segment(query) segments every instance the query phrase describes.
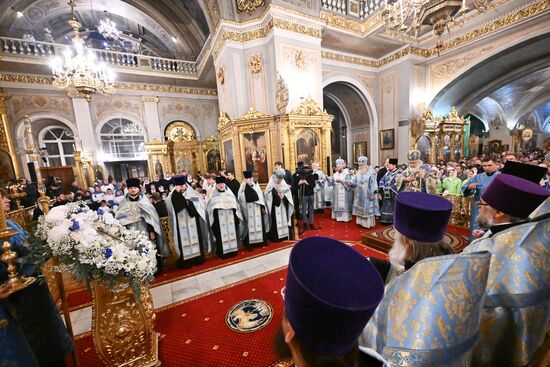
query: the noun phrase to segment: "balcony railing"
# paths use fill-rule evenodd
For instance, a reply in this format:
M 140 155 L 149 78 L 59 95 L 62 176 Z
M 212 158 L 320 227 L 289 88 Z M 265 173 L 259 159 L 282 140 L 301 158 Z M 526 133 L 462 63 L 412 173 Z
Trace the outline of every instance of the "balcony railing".
M 118 69 L 127 70 L 163 72 L 196 78 L 198 73 L 197 63 L 193 61 L 180 60 L 141 55 L 130 53 L 96 49 L 91 49 L 95 54 L 98 61 L 115 67 Z M 66 45 L 37 41 L 31 41 L 20 39 L 0 36 L 0 54 L 22 57 L 26 57 L 37 60 L 42 59 L 47 62 L 53 57 L 57 56 L 62 57 L 63 53 L 67 50 L 68 46 Z
M 370 16 L 384 4 L 386 0 L 321 0 L 321 9 L 332 12 L 359 19 L 364 19 Z

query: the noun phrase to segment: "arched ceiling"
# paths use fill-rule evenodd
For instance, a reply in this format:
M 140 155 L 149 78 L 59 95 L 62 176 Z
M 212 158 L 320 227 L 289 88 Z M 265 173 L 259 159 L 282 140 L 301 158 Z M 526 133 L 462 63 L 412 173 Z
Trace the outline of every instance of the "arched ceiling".
M 350 121 L 347 121 L 351 128 L 362 128 L 370 125 L 370 114 L 360 93 L 353 87 L 347 83 L 341 82 L 338 82 L 327 85 L 323 90 L 324 95 L 334 101 L 338 101 L 344 109 Z
M 473 114 L 477 116 L 489 127 L 503 126 L 512 129 L 524 115 L 532 113 L 540 115 L 541 123 L 545 121 L 550 101 L 550 39 L 550 33 L 546 33 L 505 50 L 489 58 L 466 72 L 446 87 L 435 97 L 430 106 L 435 115 L 443 115 L 453 106 L 457 106 L 460 114 Z
M 337 82 L 327 85 L 323 90 L 323 94 L 333 100 L 340 102 L 350 120 L 348 123 L 351 128 L 360 128 L 370 126 L 369 112 L 366 105 L 358 91 L 347 83 L 341 82 Z
M 85 39 L 92 32 L 96 31 L 100 20 L 108 17 L 116 23 L 119 30 L 123 32 L 127 48 L 132 44 L 141 46 L 143 53 L 164 57 L 191 60 L 195 60 L 201 51 L 213 27 L 207 12 L 205 14 L 203 1 L 198 0 L 76 0 L 75 15 L 81 24 L 80 33 Z M 66 0 L 5 0 L 0 2 L 0 33 L 7 36 L 20 37 L 29 32 L 38 40 L 47 40 L 46 28 L 50 29 L 55 42 L 66 43 L 70 41 L 71 28 L 67 22 L 70 18 L 70 10 Z M 23 13 L 23 17 L 18 17 L 14 9 Z M 176 38 L 178 42 L 173 42 L 172 37 Z M 105 10 L 109 13 L 106 17 Z

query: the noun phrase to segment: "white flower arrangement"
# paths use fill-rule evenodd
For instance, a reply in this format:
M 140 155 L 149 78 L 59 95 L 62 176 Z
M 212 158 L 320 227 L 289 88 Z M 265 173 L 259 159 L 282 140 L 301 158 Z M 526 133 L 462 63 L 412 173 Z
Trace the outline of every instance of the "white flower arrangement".
M 81 203 L 71 203 L 65 205 L 52 208 L 47 215 L 40 217 L 34 235 L 37 240 L 31 244 L 37 254 L 45 261 L 53 257 L 59 259 L 60 266 L 63 270 L 73 273 L 78 280 L 83 280 L 87 282 L 98 281 L 110 289 L 115 290 L 121 286 L 121 280 L 127 281 L 138 295 L 140 286 L 151 281 L 156 270 L 156 251 L 155 246 L 144 233 L 134 230 L 130 230 L 121 225 L 110 213 L 92 211 L 85 205 Z

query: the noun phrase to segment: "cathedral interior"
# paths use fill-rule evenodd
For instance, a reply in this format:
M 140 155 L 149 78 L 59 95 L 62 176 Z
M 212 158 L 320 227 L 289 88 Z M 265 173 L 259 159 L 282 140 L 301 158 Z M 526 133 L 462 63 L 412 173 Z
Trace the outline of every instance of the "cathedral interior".
M 480 170 L 483 157 L 503 158 L 511 153 L 524 162 L 549 167 L 550 155 L 550 0 L 69 0 L 1 0 L 0 9 L 0 185 L 12 202 L 6 218 L 26 228 L 38 209 L 47 214 L 60 192 L 69 193 L 76 187 L 95 195 L 105 185 L 138 178 L 146 191 L 153 183 L 162 200 L 175 186 L 159 189 L 158 181 L 183 174 L 207 181 L 229 171 L 243 186 L 249 171 L 261 191 L 272 187 L 277 165 L 296 173 L 300 162 L 318 167 L 327 177 L 332 175 L 342 158 L 351 170 L 367 164 L 377 171 L 392 159 L 402 164 L 412 161 L 410 151 L 418 151 L 422 163 L 446 170 L 452 162 L 476 163 Z M 246 305 L 234 312 L 257 312 L 269 324 L 262 307 L 280 323 L 282 308 L 282 280 L 294 242 L 310 235 L 297 226 L 295 239 L 240 254 L 224 263 L 215 258 L 216 245 L 200 244 L 207 262 L 178 274 L 177 257 L 163 259 L 165 268 L 149 291 L 149 309 L 129 320 L 158 330 L 144 342 L 149 350 L 137 364 L 126 364 L 132 352 L 118 352 L 118 359 L 104 350 L 138 341 L 130 322 L 110 320 L 111 325 L 121 325 L 115 340 L 96 339 L 101 322 L 97 299 L 106 298 L 98 285 L 89 289 L 66 274 L 44 269 L 50 290 L 76 347 L 65 358 L 67 365 L 94 366 L 173 366 L 289 366 L 271 354 L 256 338 L 273 338 L 276 322 L 246 331 L 231 331 L 231 317 L 205 326 L 214 316 L 205 311 L 212 293 L 223 314 L 238 300 L 257 297 L 221 293 L 236 287 L 260 288 L 263 276 L 271 277 L 264 304 Z M 373 221 L 378 234 L 365 238 L 373 231 L 317 212 L 313 235 L 329 236 L 356 247 L 366 244 L 362 255 L 386 258 L 390 245 L 374 237 L 394 239 L 395 233 Z M 455 250 L 467 246 L 477 205 L 459 195 L 456 199 L 447 236 Z M 173 220 L 160 214 L 160 226 L 174 254 Z M 19 184 L 22 178 L 38 186 L 34 202 Z M 200 312 L 200 320 L 185 325 L 185 315 Z M 111 185 L 114 203 L 118 194 L 119 186 Z M 295 216 L 282 212 L 286 221 Z M 150 324 L 157 312 L 157 326 Z M 550 189 L 547 172 L 544 184 Z

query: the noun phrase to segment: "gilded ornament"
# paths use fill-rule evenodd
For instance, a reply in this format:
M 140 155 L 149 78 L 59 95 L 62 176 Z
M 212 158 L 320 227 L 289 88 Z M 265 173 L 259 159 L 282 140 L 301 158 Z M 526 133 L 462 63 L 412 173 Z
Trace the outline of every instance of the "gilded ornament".
M 247 12 L 248 14 L 252 14 L 256 9 L 264 6 L 265 4 L 265 0 L 236 0 L 236 3 L 238 12 Z
M 306 60 L 305 55 L 301 50 L 296 50 L 294 57 L 294 61 L 296 68 L 300 69 L 301 70 L 305 70 L 307 66 L 306 64 Z
M 320 107 L 312 98 L 308 97 L 297 107 L 290 112 L 291 115 L 314 116 L 328 116 L 329 114 Z
M 230 124 L 231 122 L 227 113 L 223 112 L 220 111 L 220 115 L 218 119 L 218 129 L 220 129 Z
M 181 94 L 203 95 L 210 96 L 217 96 L 217 89 L 205 89 L 157 85 L 125 83 L 117 83 L 115 87 L 117 90 L 140 91 Z M 50 85 L 51 83 L 51 78 L 34 75 L 10 74 L 0 73 L 0 81 L 7 82 Z
M 214 47 L 214 51 L 212 53 L 214 61 L 216 60 L 225 42 L 230 41 L 238 42 L 242 43 L 266 37 L 274 27 L 303 35 L 321 39 L 322 35 L 322 30 L 319 28 L 315 28 L 293 22 L 283 19 L 273 18 L 261 28 L 247 31 L 234 31 L 232 27 L 232 31 L 226 30 L 221 31 L 222 35 Z
M 270 118 L 273 116 L 271 115 L 265 114 L 257 111 L 255 107 L 251 107 L 245 114 L 240 117 L 236 118 L 235 121 L 242 121 L 258 119 L 266 118 Z
M 261 55 L 257 54 L 258 55 L 252 55 L 249 60 L 249 67 L 252 74 L 258 74 L 261 72 L 262 68 L 262 60 Z
M 225 78 L 224 72 L 223 68 L 220 68 L 218 71 L 217 76 L 218 80 L 222 86 L 223 84 L 224 86 Z
M 177 121 L 172 123 L 168 126 L 167 135 L 168 139 L 173 142 L 190 142 L 196 139 L 196 135 L 194 129 L 188 124 L 182 121 Z
M 97 283 L 92 283 L 92 336 L 97 354 L 103 365 L 110 367 L 121 366 L 146 367 L 161 366 L 158 357 L 158 333 L 154 331 L 155 316 L 153 308 L 152 298 L 148 288 L 142 285 L 140 292 L 140 298 L 136 299 L 131 287 L 127 286 L 118 292 L 109 290 Z
M 280 114 L 284 114 L 289 101 L 289 94 L 288 87 L 284 80 L 280 74 L 278 74 L 277 84 L 276 99 L 276 105 L 278 110 Z
M 526 142 L 528 142 L 533 136 L 533 130 L 528 128 L 527 128 L 523 130 L 522 135 L 522 139 Z
M 142 96 L 141 99 L 142 102 L 152 102 L 157 103 L 159 102 L 159 98 L 156 96 Z

